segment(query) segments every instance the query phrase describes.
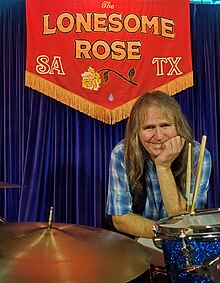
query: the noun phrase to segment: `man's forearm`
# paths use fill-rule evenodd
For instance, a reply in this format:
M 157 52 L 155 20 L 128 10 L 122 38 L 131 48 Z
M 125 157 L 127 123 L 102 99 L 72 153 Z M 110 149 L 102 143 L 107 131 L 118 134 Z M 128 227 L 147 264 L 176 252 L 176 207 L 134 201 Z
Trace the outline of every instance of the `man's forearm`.
M 133 213 L 123 215 L 119 216 L 112 216 L 113 223 L 115 227 L 117 230 L 138 237 L 142 237 L 151 238 L 155 235 L 154 234 L 152 229 L 154 224 L 155 226 L 155 221 L 151 220 L 135 214 Z
M 169 216 L 177 215 L 186 212 L 186 202 L 184 198 L 178 189 L 172 172 L 170 168 L 169 167 L 161 166 L 157 166 L 157 171 L 160 188 L 164 205 L 168 215 Z

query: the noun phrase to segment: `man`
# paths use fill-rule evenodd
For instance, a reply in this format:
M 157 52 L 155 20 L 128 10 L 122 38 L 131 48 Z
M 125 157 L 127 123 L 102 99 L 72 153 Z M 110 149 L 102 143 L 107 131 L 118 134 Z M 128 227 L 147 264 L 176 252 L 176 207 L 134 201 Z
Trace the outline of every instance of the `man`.
M 107 219 L 110 229 L 114 230 L 132 237 L 141 237 L 152 238 L 154 235 L 152 228 L 158 220 L 180 214 L 186 213 L 186 177 L 188 153 L 188 144 L 192 143 L 192 173 L 190 193 L 191 199 L 193 194 L 200 150 L 200 142 L 193 141 L 191 129 L 183 114 L 179 105 L 175 99 L 160 91 L 155 91 L 143 95 L 138 99 L 133 107 L 127 124 L 125 138 L 116 145 L 112 152 L 109 169 L 109 181 L 107 203 L 106 207 Z M 209 151 L 205 148 L 200 181 L 196 203 L 196 209 L 203 209 L 206 207 L 207 195 L 211 170 L 211 157 Z

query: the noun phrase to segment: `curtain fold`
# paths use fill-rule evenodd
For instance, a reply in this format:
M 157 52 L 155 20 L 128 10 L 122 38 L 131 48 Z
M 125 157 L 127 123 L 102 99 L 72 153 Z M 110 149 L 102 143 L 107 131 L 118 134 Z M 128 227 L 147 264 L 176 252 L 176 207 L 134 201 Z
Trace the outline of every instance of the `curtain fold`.
M 99 227 L 104 225 L 105 206 L 108 178 L 108 165 L 111 151 L 117 142 L 123 138 L 127 120 L 111 125 L 104 124 L 35 91 L 24 86 L 26 41 L 25 0 L 0 0 L 0 64 L 2 68 L 0 75 L 0 148 L 1 155 L 0 168 L 0 181 L 10 182 L 27 185 L 20 189 L 0 189 L 0 216 L 5 218 L 9 221 L 48 221 L 50 207 L 54 206 L 54 222 L 60 222 L 81 224 Z M 191 29 L 194 76 L 194 86 L 174 96 L 179 102 L 195 134 L 195 138 L 200 141 L 203 134 L 207 135 L 207 148 L 211 151 L 213 162 L 213 167 L 208 198 L 208 208 L 220 207 L 219 182 L 219 148 L 220 141 L 218 136 L 220 116 L 220 104 L 219 99 L 220 91 L 219 80 L 220 66 L 219 49 L 220 43 L 219 28 L 220 6 L 191 4 Z

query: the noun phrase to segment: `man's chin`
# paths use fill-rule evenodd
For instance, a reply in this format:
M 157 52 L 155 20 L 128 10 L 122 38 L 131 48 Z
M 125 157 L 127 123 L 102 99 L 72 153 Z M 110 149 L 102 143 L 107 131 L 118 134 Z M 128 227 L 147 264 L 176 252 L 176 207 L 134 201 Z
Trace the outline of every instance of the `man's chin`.
M 159 156 L 161 154 L 162 150 L 161 149 L 159 150 L 153 150 L 152 152 L 152 156 L 155 158 Z

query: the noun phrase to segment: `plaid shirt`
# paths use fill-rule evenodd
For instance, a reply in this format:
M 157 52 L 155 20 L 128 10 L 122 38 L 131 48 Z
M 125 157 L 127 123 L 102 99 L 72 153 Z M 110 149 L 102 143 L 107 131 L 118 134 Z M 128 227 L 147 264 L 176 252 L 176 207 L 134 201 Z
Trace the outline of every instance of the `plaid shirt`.
M 125 169 L 124 156 L 124 140 L 121 140 L 112 151 L 109 170 L 109 180 L 106 213 L 110 215 L 122 215 L 132 212 L 132 199 L 129 188 L 128 181 Z M 156 221 L 168 217 L 167 213 L 164 206 L 162 198 L 155 166 L 151 160 L 147 160 L 145 177 L 147 193 L 146 204 L 142 216 Z M 200 181 L 196 203 L 196 209 L 204 209 L 207 201 L 207 192 L 209 188 L 209 179 L 211 172 L 211 157 L 209 151 L 205 149 Z M 193 145 L 194 163 L 197 169 L 200 149 L 200 143 L 194 141 Z M 195 175 L 191 179 L 191 184 L 190 197 L 192 202 L 193 193 L 195 182 Z M 181 192 L 185 198 L 185 187 L 181 191 Z

